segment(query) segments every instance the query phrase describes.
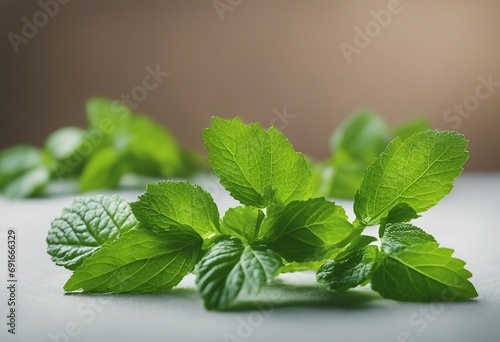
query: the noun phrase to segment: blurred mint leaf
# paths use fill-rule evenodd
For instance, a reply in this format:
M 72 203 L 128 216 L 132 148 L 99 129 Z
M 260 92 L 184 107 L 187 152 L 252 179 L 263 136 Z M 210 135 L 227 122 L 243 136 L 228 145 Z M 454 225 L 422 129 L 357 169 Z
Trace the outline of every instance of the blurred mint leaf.
M 229 120 L 213 117 L 211 128 L 204 130 L 204 139 L 210 162 L 214 171 L 219 177 L 222 185 L 230 192 L 232 196 L 243 204 L 263 208 L 271 203 L 286 204 L 296 200 L 308 199 L 312 193 L 311 170 L 302 154 L 295 152 L 289 141 L 276 128 L 272 127 L 266 131 L 258 124 L 245 125 L 240 118 Z
M 131 158 L 130 163 L 133 171 L 141 174 L 150 175 L 161 175 L 167 177 L 179 174 L 182 168 L 182 157 L 180 149 L 175 139 L 166 129 L 150 118 L 144 115 L 135 116 L 128 127 L 128 145 L 127 149 Z
M 90 128 L 98 129 L 105 135 L 112 136 L 116 128 L 124 126 L 131 120 L 132 112 L 127 106 L 118 100 L 112 100 L 101 97 L 94 97 L 87 100 L 86 107 L 87 118 L 89 122 Z
M 260 291 L 263 286 L 270 283 L 274 278 L 278 269 L 281 265 L 281 258 L 271 250 L 265 246 L 261 245 L 245 245 L 238 239 L 233 238 L 217 242 L 197 265 L 195 271 L 197 277 L 196 282 L 201 295 L 204 300 L 206 308 L 210 310 L 215 309 L 219 310 L 227 308 L 240 294 L 255 295 Z
M 101 150 L 94 154 L 85 166 L 80 177 L 80 188 L 82 192 L 85 192 L 98 189 L 110 189 L 117 188 L 121 178 L 129 169 L 124 156 L 113 147 L 109 146 Z
M 102 293 L 119 293 L 132 292 L 139 293 L 168 291 L 180 282 L 185 275 L 192 271 L 201 249 L 202 240 L 195 232 L 182 230 L 172 231 L 155 232 L 143 229 L 127 231 L 118 239 L 106 244 L 98 251 L 83 261 L 82 265 L 77 268 L 63 288 L 67 291 L 76 291 L 81 290 L 85 292 Z
M 87 139 L 86 135 L 86 131 L 75 127 L 66 127 L 55 131 L 46 139 L 45 146 L 45 150 L 59 167 L 60 163 L 66 170 L 66 176 L 78 174 L 81 170 L 84 163 L 88 158 L 94 148 Z M 67 172 L 69 170 L 72 172 Z
M 356 191 L 359 187 L 366 169 L 373 161 L 385 148 L 389 140 L 388 128 L 382 118 L 375 114 L 368 112 L 360 112 L 355 115 L 350 117 L 339 126 L 333 133 L 330 146 L 333 153 L 331 164 L 333 168 L 333 174 L 330 180 L 330 191 L 329 196 L 341 198 L 353 198 Z
M 462 135 L 451 131 L 440 132 L 434 131 L 427 131 L 413 135 L 403 142 L 400 138 L 395 138 L 383 153 L 373 163 L 366 171 L 360 188 L 356 193 L 354 205 L 354 211 L 358 219 L 363 223 L 367 225 L 375 224 L 388 215 L 389 211 L 395 206 L 401 203 L 405 203 L 409 205 L 418 213 L 425 211 L 439 202 L 453 187 L 453 180 L 463 171 L 462 166 L 468 158 L 467 142 Z
M 3 189 L 4 193 L 8 198 L 15 199 L 19 199 L 28 197 L 41 195 L 44 189 L 48 183 L 50 179 L 50 171 L 46 165 L 41 165 L 37 167 L 25 172 L 21 174 L 17 177 L 9 182 Z
M 42 155 L 39 149 L 33 146 L 21 145 L 12 147 L 0 152 L 0 190 L 10 182 L 25 172 L 36 168 L 42 164 Z
M 64 208 L 62 214 L 52 221 L 46 241 L 48 245 L 47 253 L 52 256 L 52 261 L 59 265 L 74 271 L 83 261 L 87 257 L 99 250 L 104 243 L 117 239 L 122 234 L 136 227 L 138 223 L 126 201 L 116 195 L 109 197 L 98 195 L 93 197 L 80 197 L 74 200 L 70 208 Z

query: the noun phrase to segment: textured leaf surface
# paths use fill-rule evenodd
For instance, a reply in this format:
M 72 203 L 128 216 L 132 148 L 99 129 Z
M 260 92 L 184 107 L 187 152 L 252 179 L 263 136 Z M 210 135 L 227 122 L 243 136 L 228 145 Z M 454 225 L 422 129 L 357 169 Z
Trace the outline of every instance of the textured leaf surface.
M 296 201 L 289 204 L 284 208 L 270 211 L 263 223 L 265 234 L 264 239 L 269 242 L 269 246 L 287 260 L 300 262 L 324 260 L 334 250 L 352 234 L 354 228 L 348 221 L 343 208 L 323 198 L 316 198 L 305 201 Z
M 381 223 L 379 231 L 379 237 L 382 237 L 384 235 L 385 227 L 388 224 L 393 223 L 397 223 L 408 222 L 419 217 L 417 213 L 412 207 L 405 203 L 399 203 L 391 209 L 386 217 L 381 219 Z
M 94 197 L 81 197 L 74 200 L 71 207 L 63 209 L 63 213 L 52 222 L 47 239 L 49 253 L 56 264 L 74 270 L 82 263 L 85 258 L 93 254 L 105 243 L 116 239 L 123 233 L 135 227 L 138 223 L 133 215 L 128 203 L 116 195 L 109 197 L 98 195 Z
M 204 139 L 210 162 L 214 171 L 219 177 L 223 186 L 230 192 L 232 196 L 243 204 L 262 208 L 268 206 L 272 202 L 283 204 L 296 200 L 308 199 L 312 193 L 312 181 L 311 172 L 307 163 L 302 154 L 295 152 L 289 141 L 276 128 L 272 127 L 266 132 L 259 124 L 246 125 L 238 118 L 227 120 L 215 117 L 212 120 L 212 126 L 204 131 Z
M 403 301 L 456 301 L 476 297 L 477 293 L 474 287 L 468 280 L 472 275 L 469 271 L 464 268 L 465 264 L 462 260 L 452 257 L 453 250 L 441 247 L 435 242 L 433 237 L 416 227 L 404 224 L 388 225 L 381 245 L 384 256 L 372 275 L 372 288 L 386 298 Z
M 259 209 L 251 207 L 241 206 L 227 210 L 221 224 L 221 232 L 224 234 L 237 237 L 245 242 L 251 242 L 257 238 L 264 215 L 264 213 Z
M 381 218 L 386 217 L 391 209 L 399 203 L 405 203 L 409 205 L 418 213 L 426 210 L 438 203 L 452 188 L 452 182 L 462 171 L 462 166 L 468 158 L 467 143 L 463 136 L 455 132 L 447 131 L 443 132 L 431 131 L 427 131 L 413 135 L 402 143 L 400 138 L 394 139 L 383 154 L 375 160 L 365 173 L 361 186 L 355 197 L 354 210 L 358 218 L 365 224 L 374 224 L 380 222 Z
M 138 200 L 130 204 L 134 214 L 141 223 L 151 227 L 165 229 L 183 227 L 190 227 L 204 238 L 209 238 L 216 234 L 219 230 L 219 213 L 217 207 L 210 194 L 199 186 L 187 182 L 171 181 L 164 181 L 157 183 L 148 185 L 146 193 L 140 196 Z
M 368 280 L 370 276 L 372 267 L 374 264 L 377 256 L 378 248 L 375 246 L 365 246 L 365 247 L 352 251 L 347 255 L 342 258 L 335 259 L 327 262 L 321 266 L 317 273 L 317 277 L 318 281 L 327 285 L 331 290 L 340 291 L 344 291 L 362 284 Z
M 201 248 L 202 239 L 195 233 L 191 231 L 171 231 L 155 232 L 144 229 L 134 229 L 122 235 L 119 239 L 107 244 L 89 258 L 85 259 L 82 265 L 77 268 L 63 288 L 67 291 L 76 291 L 81 290 L 85 292 L 104 293 L 115 293 L 134 292 L 139 293 L 167 291 L 179 283 L 186 274 L 192 271 Z
M 256 295 L 261 289 L 265 285 L 271 282 L 274 278 L 278 269 L 281 265 L 281 258 L 271 250 L 264 246 L 259 246 L 245 245 L 238 239 L 233 238 L 217 242 L 212 248 L 201 260 L 196 268 L 196 283 L 208 309 L 223 309 L 230 305 L 241 293 L 249 295 Z

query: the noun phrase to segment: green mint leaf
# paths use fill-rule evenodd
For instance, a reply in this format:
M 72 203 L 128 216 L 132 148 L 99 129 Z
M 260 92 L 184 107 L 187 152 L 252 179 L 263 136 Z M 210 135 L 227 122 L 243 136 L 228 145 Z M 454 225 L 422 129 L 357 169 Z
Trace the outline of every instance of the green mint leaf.
M 81 290 L 85 292 L 104 293 L 119 293 L 132 292 L 139 293 L 167 291 L 180 282 L 185 275 L 192 271 L 201 250 L 202 239 L 192 231 L 178 230 L 155 232 L 144 229 L 135 229 L 123 234 L 119 239 L 104 245 L 99 251 L 84 260 L 82 265 L 77 268 L 63 288 L 67 291 L 76 291 Z
M 365 170 L 384 149 L 389 141 L 388 129 L 385 123 L 378 115 L 368 112 L 360 112 L 344 121 L 333 134 L 331 141 L 331 149 L 333 153 L 331 164 L 333 168 L 333 172 L 330 182 L 330 197 L 348 198 L 352 199 L 362 180 Z
M 48 137 L 45 143 L 45 150 L 51 157 L 54 161 L 72 169 L 75 173 L 81 170 L 83 164 L 86 160 L 88 155 L 93 147 L 88 139 L 87 139 L 85 130 L 74 127 L 66 127 L 55 131 Z
M 382 239 L 382 250 L 387 254 L 398 254 L 400 250 L 406 250 L 410 246 L 431 243 L 437 243 L 433 236 L 425 232 L 421 229 L 408 223 L 402 223 L 388 224 L 386 227 L 386 231 Z
M 171 181 L 163 181 L 158 183 L 148 185 L 146 193 L 140 196 L 138 200 L 130 204 L 134 214 L 141 223 L 154 228 L 165 229 L 183 227 L 189 227 L 198 233 L 204 240 L 212 237 L 220 231 L 219 220 L 219 213 L 217 207 L 210 194 L 199 186 L 191 184 L 187 182 Z
M 12 147 L 0 152 L 0 189 L 1 189 L 17 177 L 28 171 L 36 168 L 42 164 L 42 155 L 39 149 L 32 146 L 21 145 Z
M 43 164 L 20 175 L 16 178 L 12 180 L 5 186 L 4 190 L 4 194 L 8 197 L 13 199 L 17 199 L 40 195 L 44 192 L 43 191 L 50 180 L 50 172 L 47 166 L 44 165 Z
M 390 210 L 387 217 L 381 219 L 381 222 L 379 230 L 379 237 L 382 237 L 384 234 L 386 224 L 393 223 L 408 222 L 419 217 L 419 216 L 416 212 L 412 207 L 405 203 L 399 203 Z
M 134 228 L 138 223 L 133 215 L 128 203 L 116 195 L 109 197 L 98 195 L 93 197 L 80 197 L 74 200 L 70 208 L 65 208 L 60 216 L 53 220 L 46 241 L 48 245 L 48 252 L 55 263 L 68 269 L 73 270 L 82 264 L 83 260 L 97 251 L 105 243 L 116 239 L 122 234 Z
M 377 258 L 378 248 L 370 245 L 354 250 L 340 258 L 333 260 L 327 262 L 321 266 L 317 273 L 318 282 L 325 284 L 332 290 L 337 291 L 344 291 L 362 284 L 368 280 L 371 274 L 372 268 Z
M 252 207 L 240 206 L 241 207 L 232 208 L 227 210 L 221 223 L 220 229 L 222 234 L 224 234 L 236 237 L 247 243 L 254 241 L 258 236 L 261 224 L 265 216 L 261 210 Z
M 323 260 L 344 243 L 350 236 L 355 228 L 349 222 L 343 208 L 323 198 L 316 198 L 305 201 L 295 201 L 280 209 L 276 208 L 269 210 L 263 223 L 264 239 L 272 249 L 278 253 L 289 262 L 303 262 Z
M 270 283 L 274 278 L 278 269 L 281 265 L 281 258 L 271 250 L 265 246 L 251 245 L 244 245 L 240 239 L 232 238 L 216 243 L 210 250 L 200 261 L 197 265 L 195 272 L 197 276 L 196 283 L 204 300 L 206 308 L 210 310 L 215 309 L 220 310 L 229 306 L 240 294 L 255 295 L 260 291 L 263 286 Z
M 418 213 L 425 211 L 439 202 L 453 188 L 453 181 L 462 171 L 462 166 L 468 158 L 467 143 L 463 136 L 455 132 L 447 131 L 443 132 L 431 131 L 426 131 L 414 135 L 403 142 L 400 138 L 394 139 L 384 152 L 373 163 L 366 171 L 361 185 L 355 196 L 354 211 L 358 219 L 366 225 L 377 224 L 382 218 L 387 216 L 390 210 L 399 203 L 405 203 L 409 205 Z
M 382 240 L 383 257 L 375 269 L 372 276 L 372 288 L 386 298 L 403 301 L 456 301 L 476 297 L 477 293 L 474 287 L 468 280 L 472 275 L 469 271 L 464 268 L 465 264 L 462 260 L 452 257 L 453 250 L 440 247 L 433 237 L 427 234 L 418 228 L 406 223 L 387 225 L 385 234 Z
M 118 187 L 121 177 L 127 172 L 128 168 L 125 160 L 122 154 L 116 151 L 114 147 L 110 146 L 95 153 L 85 166 L 80 178 L 80 190 L 83 192 L 99 189 L 112 189 Z
M 271 202 L 285 204 L 295 200 L 303 200 L 309 198 L 312 193 L 311 170 L 302 154 L 295 152 L 289 141 L 276 128 L 272 127 L 266 131 L 258 124 L 245 125 L 240 119 L 226 120 L 214 117 L 210 128 L 204 130 L 204 139 L 209 159 L 214 171 L 220 179 L 223 186 L 230 192 L 232 196 L 243 204 L 261 208 L 267 207 Z
M 403 140 L 405 140 L 414 134 L 417 133 L 423 132 L 432 128 L 425 118 L 415 118 L 396 127 L 393 131 L 393 135 L 399 137 Z
M 86 104 L 86 111 L 88 120 L 91 128 L 97 129 L 102 132 L 106 136 L 111 136 L 114 134 L 117 127 L 121 127 L 127 125 L 132 116 L 132 112 L 128 107 L 118 100 L 112 100 L 100 97 L 89 98 Z
M 178 145 L 174 137 L 163 127 L 145 115 L 140 115 L 134 117 L 131 121 L 127 132 L 129 141 L 128 142 L 127 149 L 131 159 L 130 163 L 133 167 L 133 171 L 142 174 L 155 176 L 160 175 L 167 177 L 179 174 L 182 167 L 182 156 Z

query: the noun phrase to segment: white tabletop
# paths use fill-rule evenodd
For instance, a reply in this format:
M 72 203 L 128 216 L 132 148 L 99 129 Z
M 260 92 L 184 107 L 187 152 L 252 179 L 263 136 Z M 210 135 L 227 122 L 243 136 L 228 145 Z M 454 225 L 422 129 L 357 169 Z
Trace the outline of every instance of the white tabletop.
M 72 273 L 54 265 L 46 251 L 45 239 L 51 222 L 65 207 L 70 205 L 75 196 L 62 196 L 11 202 L 0 198 L 0 310 L 2 314 L 0 333 L 1 341 L 205 341 L 413 341 L 500 341 L 500 226 L 496 217 L 500 210 L 500 173 L 490 174 L 465 174 L 460 177 L 452 193 L 414 223 L 435 236 L 442 246 L 455 248 L 455 256 L 467 261 L 467 267 L 474 275 L 471 280 L 479 293 L 478 299 L 459 303 L 401 303 L 381 298 L 368 287 L 355 289 L 343 294 L 333 293 L 315 283 L 314 273 L 298 273 L 279 276 L 277 284 L 265 289 L 256 302 L 248 302 L 248 308 L 230 312 L 210 312 L 205 310 L 193 284 L 193 276 L 186 277 L 178 287 L 166 294 L 134 295 L 65 295 L 62 286 Z M 6 244 L 7 230 L 15 227 L 18 237 L 16 335 L 7 334 L 7 255 Z M 229 196 L 209 179 L 199 179 L 200 183 L 211 191 L 222 212 L 236 203 Z M 118 192 L 129 201 L 135 200 L 140 191 Z M 343 201 L 349 208 L 353 203 Z M 377 234 L 375 228 L 369 233 Z

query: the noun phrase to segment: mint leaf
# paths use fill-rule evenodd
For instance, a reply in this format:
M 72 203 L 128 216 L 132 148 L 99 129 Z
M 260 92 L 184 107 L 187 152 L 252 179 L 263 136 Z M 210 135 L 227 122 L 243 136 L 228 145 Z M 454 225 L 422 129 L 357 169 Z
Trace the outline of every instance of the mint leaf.
M 362 180 L 365 170 L 384 149 L 389 140 L 388 128 L 382 118 L 375 114 L 368 112 L 361 112 L 345 120 L 333 133 L 330 146 L 333 153 L 331 164 L 333 167 L 333 174 L 330 181 L 330 191 L 329 195 L 333 197 L 348 198 L 352 199 Z
M 64 161 L 69 161 L 76 164 L 80 164 L 84 161 L 81 154 L 79 152 L 86 139 L 84 130 L 76 127 L 64 127 L 52 133 L 45 142 L 45 149 L 50 155 L 54 159 L 59 162 Z M 73 165 L 75 168 L 77 165 Z
M 419 217 L 419 216 L 416 212 L 412 207 L 405 203 L 399 203 L 390 210 L 387 217 L 381 219 L 381 223 L 379 231 L 379 237 L 382 237 L 384 234 L 386 224 L 393 223 L 408 222 Z
M 63 288 L 67 291 L 76 291 L 81 290 L 85 292 L 104 293 L 110 292 L 114 293 L 135 292 L 142 293 L 167 291 L 179 283 L 186 274 L 192 271 L 201 249 L 202 240 L 195 232 L 182 230 L 172 231 L 154 232 L 142 229 L 137 229 L 123 234 L 119 239 L 105 245 L 98 251 L 84 260 L 82 265 L 77 268 Z
M 43 191 L 50 179 L 50 172 L 44 161 L 42 154 L 38 148 L 24 145 L 21 145 L 4 150 L 0 154 L 0 188 L 6 197 L 13 199 L 25 198 L 26 197 L 40 195 Z
M 46 241 L 48 245 L 48 252 L 56 264 L 71 270 L 75 269 L 82 263 L 84 259 L 96 252 L 105 243 L 116 239 L 122 234 L 137 226 L 138 222 L 133 215 L 128 203 L 116 195 L 109 197 L 98 195 L 93 197 L 80 197 L 74 200 L 70 208 L 65 208 L 60 216 L 53 220 Z
M 197 276 L 196 283 L 203 298 L 207 309 L 223 309 L 227 307 L 241 294 L 256 295 L 264 285 L 269 284 L 274 278 L 278 269 L 281 265 L 281 258 L 271 250 L 265 246 L 261 245 L 245 245 L 238 239 L 233 238 L 221 241 L 215 244 L 211 249 L 200 261 L 197 265 L 195 272 Z
M 259 124 L 246 125 L 238 118 L 227 120 L 215 117 L 212 120 L 212 127 L 204 130 L 204 139 L 209 159 L 214 171 L 219 177 L 223 186 L 230 192 L 232 196 L 243 204 L 263 208 L 268 206 L 271 202 L 285 204 L 295 200 L 301 200 L 309 198 L 312 192 L 311 172 L 303 155 L 295 152 L 289 141 L 276 128 L 272 127 L 266 132 Z
M 39 149 L 32 146 L 21 145 L 12 147 L 0 152 L 0 190 L 17 177 L 28 171 L 36 168 L 42 164 L 42 156 Z
M 365 247 L 351 251 L 350 253 L 334 260 L 328 261 L 320 267 L 317 273 L 318 282 L 328 285 L 331 290 L 340 291 L 344 291 L 362 284 L 368 280 L 371 274 L 372 267 L 376 261 L 378 250 L 377 246 L 365 246 Z
M 123 157 L 114 147 L 110 146 L 95 153 L 85 166 L 80 178 L 80 188 L 82 192 L 85 192 L 97 189 L 102 189 L 117 188 L 121 178 L 127 171 L 127 166 Z
M 403 142 L 400 138 L 394 139 L 383 154 L 375 160 L 365 173 L 361 186 L 355 195 L 354 211 L 359 220 L 368 225 L 380 222 L 381 218 L 385 217 L 393 207 L 400 203 L 405 203 L 411 206 L 417 213 L 425 211 L 439 202 L 453 187 L 452 181 L 462 172 L 462 166 L 468 158 L 467 143 L 463 136 L 455 132 L 447 131 L 443 132 L 427 131 L 412 136 Z
M 40 195 L 43 191 L 45 187 L 48 183 L 50 179 L 50 171 L 45 165 L 41 165 L 22 174 L 13 180 L 5 186 L 4 190 L 4 194 L 8 197 L 13 199 L 17 199 Z
M 222 234 L 224 234 L 236 237 L 247 243 L 254 241 L 258 236 L 261 224 L 265 216 L 261 210 L 251 207 L 239 206 L 241 207 L 232 208 L 227 210 L 221 223 L 220 229 Z
M 128 107 L 118 100 L 112 100 L 101 97 L 93 97 L 88 100 L 86 104 L 86 114 L 91 128 L 97 129 L 103 133 L 107 138 L 111 138 L 115 132 L 116 128 L 124 126 L 128 123 L 132 116 L 132 112 Z
M 453 250 L 440 247 L 433 237 L 418 228 L 406 223 L 387 225 L 381 246 L 383 253 L 382 259 L 376 267 L 372 276 L 372 288 L 383 296 L 387 298 L 403 301 L 456 301 L 476 297 L 477 293 L 473 285 L 467 280 L 473 275 L 464 268 L 465 262 L 452 256 Z
M 190 227 L 205 239 L 212 237 L 218 233 L 220 228 L 219 223 L 219 213 L 217 207 L 210 194 L 199 186 L 185 182 L 173 181 L 163 181 L 158 183 L 148 185 L 146 193 L 140 196 L 138 200 L 130 204 L 134 214 L 141 223 L 154 228 L 166 229 L 182 227 Z
M 425 232 L 421 229 L 408 223 L 398 223 L 394 224 L 388 224 L 386 228 L 386 232 L 382 238 L 382 249 L 387 254 L 398 254 L 402 250 L 406 250 L 409 246 L 413 246 L 430 243 L 437 243 L 433 236 Z
M 178 145 L 174 137 L 163 127 L 145 115 L 140 115 L 134 117 L 131 121 L 127 131 L 129 141 L 127 147 L 131 159 L 130 163 L 134 171 L 141 174 L 152 175 L 161 175 L 167 177 L 176 175 L 181 171 L 182 165 L 182 156 Z
M 269 210 L 268 215 L 264 220 L 263 227 L 265 234 L 264 239 L 270 247 L 288 261 L 302 262 L 323 260 L 339 247 L 353 232 L 354 228 L 348 221 L 344 209 L 322 198 L 315 198 L 305 201 L 295 201 L 280 209 Z

